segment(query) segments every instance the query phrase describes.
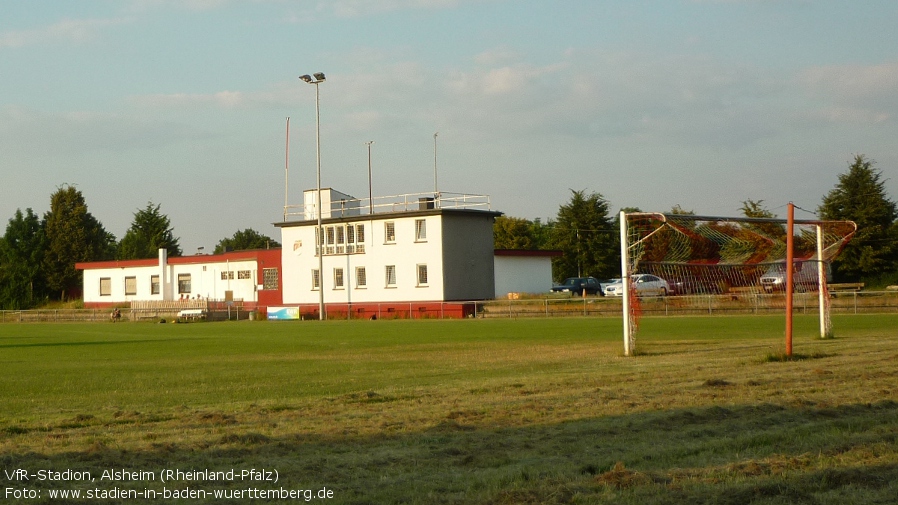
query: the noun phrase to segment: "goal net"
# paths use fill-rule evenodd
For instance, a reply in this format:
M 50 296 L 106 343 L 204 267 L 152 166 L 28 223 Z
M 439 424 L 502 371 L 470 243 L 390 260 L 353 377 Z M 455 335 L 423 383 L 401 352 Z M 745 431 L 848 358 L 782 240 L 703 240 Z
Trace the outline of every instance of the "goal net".
M 750 298 L 754 308 L 762 304 L 768 309 L 784 309 L 783 295 L 787 290 L 787 243 L 792 243 L 792 292 L 816 294 L 821 324 L 821 337 L 832 335 L 828 307 L 827 281 L 830 277 L 830 263 L 849 241 L 857 226 L 851 221 L 826 221 L 794 220 L 790 241 L 787 219 L 764 218 L 715 217 L 657 213 L 621 213 L 621 252 L 622 278 L 628 289 L 623 290 L 625 355 L 631 355 L 635 349 L 635 339 L 642 307 L 650 302 L 649 294 L 668 294 L 677 297 L 695 295 L 717 296 L 738 303 Z

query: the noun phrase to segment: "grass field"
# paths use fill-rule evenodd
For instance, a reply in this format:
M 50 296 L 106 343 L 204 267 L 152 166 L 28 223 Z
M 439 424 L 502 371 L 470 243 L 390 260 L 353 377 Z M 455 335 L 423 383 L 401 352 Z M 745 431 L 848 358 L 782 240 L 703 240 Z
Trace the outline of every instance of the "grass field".
M 97 482 L 30 481 L 23 485 L 42 492 L 39 501 L 0 496 L 0 503 L 41 503 L 52 489 L 162 489 L 162 482 L 98 481 L 103 469 L 139 471 L 277 469 L 279 482 L 175 482 L 168 489 L 332 489 L 331 503 L 820 503 L 896 503 L 898 486 L 898 315 L 834 316 L 837 339 L 815 340 L 815 317 L 796 319 L 795 361 L 782 362 L 782 317 L 644 318 L 637 343 L 639 356 L 623 358 L 619 319 L 582 319 L 263 322 L 172 324 L 0 324 L 0 460 L 4 469 L 91 471 Z M 111 499 L 101 503 L 207 503 L 215 500 Z M 2 474 L 3 488 L 24 486 Z M 52 503 L 87 503 L 82 499 Z

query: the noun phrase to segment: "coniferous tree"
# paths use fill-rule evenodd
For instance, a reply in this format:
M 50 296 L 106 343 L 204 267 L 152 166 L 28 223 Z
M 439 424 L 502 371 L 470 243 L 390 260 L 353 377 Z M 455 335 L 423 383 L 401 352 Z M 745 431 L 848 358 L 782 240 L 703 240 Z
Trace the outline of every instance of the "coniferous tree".
M 43 222 L 47 243 L 43 260 L 43 269 L 48 289 L 59 294 L 59 298 L 64 300 L 69 296 L 81 291 L 82 275 L 75 268 L 76 262 L 100 261 L 114 258 L 116 247 L 115 237 L 106 231 L 102 224 L 89 212 L 82 193 L 71 186 L 63 186 L 51 195 L 50 210 L 45 214 Z
M 579 191 L 571 190 L 573 195 L 567 204 L 560 206 L 553 229 L 552 248 L 562 251 L 564 256 L 553 260 L 553 277 L 557 280 L 575 276 L 591 276 L 606 278 L 616 275 L 619 271 L 620 262 L 618 249 L 619 233 L 615 231 L 612 218 L 609 217 L 609 204 L 598 192 L 586 195 L 584 190 Z
M 154 205 L 150 201 L 145 208 L 137 211 L 134 216 L 131 226 L 119 244 L 118 249 L 118 259 L 146 259 L 156 257 L 159 249 L 166 249 L 168 257 L 175 257 L 183 255 L 179 243 L 179 239 L 175 237 L 168 216 L 160 212 L 161 205 Z
M 218 254 L 229 251 L 276 248 L 281 246 L 281 244 L 269 237 L 258 232 L 251 228 L 243 230 L 238 230 L 232 237 L 221 239 L 214 249 L 214 254 Z
M 31 308 L 45 296 L 44 282 L 41 273 L 42 260 L 46 241 L 43 228 L 39 218 L 29 207 L 24 214 L 18 209 L 15 216 L 9 220 L 5 234 L 0 240 L 0 309 L 17 310 Z
M 839 183 L 823 199 L 817 212 L 824 220 L 853 220 L 859 228 L 851 241 L 833 262 L 833 276 L 837 282 L 851 282 L 878 278 L 895 270 L 898 253 L 896 230 L 896 218 L 898 214 L 895 203 L 888 198 L 881 172 L 873 167 L 875 162 L 862 155 L 856 155 L 847 172 L 839 175 Z

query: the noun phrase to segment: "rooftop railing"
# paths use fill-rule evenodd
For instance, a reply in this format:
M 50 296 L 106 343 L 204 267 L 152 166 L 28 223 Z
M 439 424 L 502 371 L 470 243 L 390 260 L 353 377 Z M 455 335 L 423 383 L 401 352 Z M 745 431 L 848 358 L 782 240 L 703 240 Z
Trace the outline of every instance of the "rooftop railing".
M 323 217 L 342 217 L 372 215 L 382 213 L 405 212 L 434 209 L 458 209 L 491 210 L 490 196 L 486 195 L 444 192 L 435 193 L 415 193 L 358 199 L 350 199 L 331 201 L 331 207 L 330 216 L 325 212 Z M 301 205 L 288 205 L 284 207 L 284 220 L 297 219 L 308 220 L 317 218 L 315 202 Z

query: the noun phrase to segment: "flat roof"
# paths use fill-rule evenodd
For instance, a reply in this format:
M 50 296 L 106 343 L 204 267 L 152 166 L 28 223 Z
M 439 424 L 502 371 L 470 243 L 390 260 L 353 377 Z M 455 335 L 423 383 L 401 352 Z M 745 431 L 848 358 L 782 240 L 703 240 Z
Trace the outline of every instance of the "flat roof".
M 185 264 L 222 263 L 221 262 L 255 260 L 275 253 L 280 256 L 281 247 L 277 248 L 244 250 L 216 254 L 167 257 L 167 265 Z M 159 265 L 159 258 L 125 260 L 112 260 L 92 262 L 80 262 L 75 264 L 76 270 L 140 267 L 150 267 Z
M 528 250 L 506 249 L 497 249 L 493 251 L 495 256 L 516 257 L 559 257 L 563 256 L 563 252 L 559 250 Z

